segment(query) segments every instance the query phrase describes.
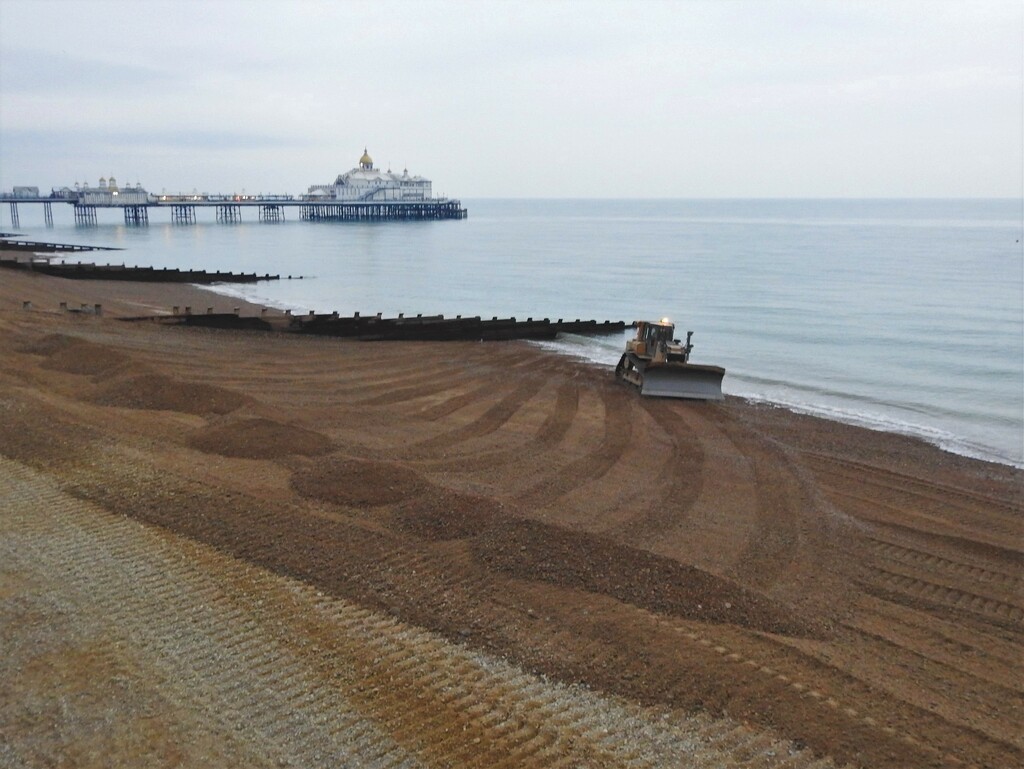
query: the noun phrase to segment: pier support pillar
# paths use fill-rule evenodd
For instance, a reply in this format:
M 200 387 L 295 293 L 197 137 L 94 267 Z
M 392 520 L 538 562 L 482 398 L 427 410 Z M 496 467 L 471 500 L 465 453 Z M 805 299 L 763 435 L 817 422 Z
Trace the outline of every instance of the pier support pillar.
M 233 204 L 218 205 L 216 209 L 216 218 L 219 223 L 237 223 L 241 221 L 241 206 Z
M 285 221 L 284 210 L 282 206 L 273 204 L 262 204 L 259 208 L 259 215 L 260 221 L 269 222 L 276 222 Z
M 131 205 L 124 207 L 124 220 L 126 225 L 141 226 L 148 225 L 148 208 L 144 205 Z
M 17 204 L 13 200 L 10 204 L 10 215 L 12 228 L 19 228 L 20 226 Z
M 172 205 L 172 223 L 179 224 L 195 224 L 195 207 L 187 205 Z
M 74 207 L 74 213 L 75 221 L 76 225 L 93 226 L 97 224 L 96 206 L 76 205 Z
M 53 227 L 52 203 L 48 202 L 44 202 L 44 222 L 46 227 Z

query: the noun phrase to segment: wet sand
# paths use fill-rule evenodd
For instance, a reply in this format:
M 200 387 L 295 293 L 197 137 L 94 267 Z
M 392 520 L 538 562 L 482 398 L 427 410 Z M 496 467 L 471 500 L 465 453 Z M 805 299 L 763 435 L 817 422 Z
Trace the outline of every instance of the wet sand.
M 0 764 L 135 765 L 595 766 L 1024 766 L 1022 471 L 947 454 L 921 442 L 730 399 L 719 405 L 639 398 L 607 372 L 517 343 L 372 343 L 171 327 L 116 319 L 188 306 L 258 315 L 263 308 L 187 286 L 67 281 L 4 270 L 0 279 L 0 674 L 9 684 L 0 698 Z M 103 304 L 103 315 L 58 311 L 60 301 L 72 308 Z

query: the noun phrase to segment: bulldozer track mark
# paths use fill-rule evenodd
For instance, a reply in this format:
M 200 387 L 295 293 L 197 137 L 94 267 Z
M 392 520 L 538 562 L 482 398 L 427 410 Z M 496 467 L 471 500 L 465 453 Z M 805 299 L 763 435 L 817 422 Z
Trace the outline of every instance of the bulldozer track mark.
M 469 406 L 487 401 L 496 392 L 493 385 L 485 383 L 470 390 L 460 392 L 443 400 L 436 404 L 423 409 L 415 413 L 416 418 L 426 422 L 439 421 Z M 502 390 L 508 390 L 510 386 L 506 381 Z
M 959 551 L 962 558 L 971 558 L 975 564 L 982 564 L 982 568 L 986 568 L 996 571 L 1007 569 L 1014 570 L 1024 567 L 1024 552 L 1018 549 L 962 536 L 958 534 L 950 534 L 940 533 L 909 525 L 885 520 L 871 520 L 877 528 L 876 536 L 885 537 L 887 542 L 895 538 L 905 542 L 908 537 L 911 543 L 922 543 L 921 548 Z
M 838 503 L 843 510 L 854 517 L 881 527 L 908 532 L 925 539 L 963 542 L 963 548 L 1016 565 L 1024 562 L 1024 554 L 1020 550 L 1004 546 L 1002 542 L 1016 541 L 1016 537 L 997 538 L 982 528 L 965 527 L 942 517 L 925 513 L 902 506 L 891 505 L 869 497 L 843 490 L 831 485 L 824 485 L 829 495 L 852 501 L 855 505 Z
M 433 437 L 409 447 L 411 455 L 427 454 L 455 446 L 490 434 L 498 430 L 545 387 L 546 383 L 542 378 L 529 378 L 522 382 L 474 421 L 445 433 Z
M 551 683 L 505 663 L 452 645 L 435 635 L 318 592 L 313 588 L 241 563 L 198 544 L 108 512 L 49 487 L 41 496 L 32 491 L 48 481 L 7 460 L 0 460 L 4 472 L 0 484 L 4 525 L 18 532 L 17 559 L 26 568 L 53 568 L 68 576 L 69 599 L 88 597 L 107 617 L 111 631 L 177 684 L 173 696 L 198 708 L 227 734 L 242 733 L 269 760 L 306 766 L 353 765 L 408 768 L 439 765 L 539 767 L 578 766 L 581 760 L 611 767 L 658 767 L 698 760 L 698 765 L 783 766 L 736 750 L 757 745 L 777 746 L 802 769 L 821 762 L 780 740 L 750 732 L 739 744 L 717 721 L 657 718 L 644 709 L 604 699 L 580 688 Z M 624 743 L 619 735 L 627 731 L 642 750 Z M 44 515 L 35 515 L 38 501 L 51 503 Z M 252 683 L 259 681 L 261 696 L 251 697 Z
M 635 399 L 637 406 L 659 430 L 663 439 L 669 443 L 671 449 L 665 453 L 658 472 L 652 473 L 652 477 L 660 481 L 659 487 L 651 490 L 649 500 L 636 491 L 636 512 L 613 528 L 613 533 L 625 542 L 636 545 L 657 548 L 655 543 L 667 532 L 687 524 L 695 506 L 705 489 L 705 447 L 687 417 L 681 415 L 675 405 L 647 398 Z
M 1009 603 L 940 583 L 876 566 L 868 566 L 864 569 L 870 576 L 862 580 L 867 587 L 875 584 L 884 590 L 906 595 L 957 610 L 969 613 L 1004 628 L 1019 631 L 1024 617 L 1024 609 L 1017 605 Z
M 1018 596 L 1024 594 L 1024 578 L 1004 571 L 988 568 L 942 556 L 926 550 L 908 547 L 875 537 L 867 537 L 868 540 L 878 557 L 919 568 L 943 572 L 989 587 L 995 586 L 1010 593 L 1007 597 Z
M 859 629 L 855 655 L 872 651 L 885 655 L 886 663 L 869 675 L 862 674 L 858 676 L 864 683 L 881 691 L 891 691 L 897 672 L 915 658 L 934 675 L 934 679 L 915 680 L 910 686 L 900 686 L 894 693 L 904 702 L 977 739 L 979 743 L 988 743 L 1000 746 L 1006 753 L 1024 756 L 1024 737 L 1015 726 L 1008 726 L 1005 717 L 1006 712 L 1019 712 L 1024 702 L 1024 696 L 1001 685 L 994 689 L 989 682 L 974 678 L 955 667 L 949 667 L 926 656 L 915 650 L 908 650 L 880 634 Z M 963 706 L 964 700 L 982 703 L 965 713 Z M 836 659 L 837 664 L 844 665 L 847 652 L 845 648 Z
M 405 402 L 451 390 L 467 389 L 473 383 L 487 380 L 489 368 L 471 364 L 466 361 L 461 361 L 453 366 L 452 362 L 415 369 L 400 376 L 383 379 L 368 376 L 364 382 L 339 381 L 338 385 L 343 385 L 343 391 L 350 392 L 383 391 L 354 401 L 354 405 L 391 405 Z
M 823 504 L 816 491 L 816 486 L 799 457 L 762 433 L 743 428 L 726 409 L 716 408 L 709 411 L 708 417 L 735 448 L 736 453 L 747 462 L 753 474 L 752 483 L 756 514 L 755 531 L 748 537 L 746 548 L 737 560 L 737 569 L 748 580 L 766 590 L 780 584 L 799 582 L 801 574 L 825 560 L 836 561 L 837 550 L 830 538 L 835 536 L 834 525 L 822 528 L 821 524 Z
M 604 435 L 595 450 L 558 468 L 555 477 L 547 477 L 516 495 L 516 502 L 523 507 L 550 506 L 562 497 L 589 483 L 593 483 L 606 475 L 620 459 L 630 443 L 632 436 L 631 402 L 623 398 L 623 393 L 603 388 L 600 394 L 604 409 Z
M 824 721 L 836 721 L 877 734 L 877 739 L 885 741 L 895 740 L 925 755 L 930 751 L 941 752 L 941 747 L 927 745 L 913 734 L 901 723 L 907 716 L 896 712 L 886 715 L 862 711 L 843 696 L 850 690 L 850 681 L 855 682 L 858 688 L 868 688 L 872 684 L 848 677 L 841 671 L 832 671 L 836 679 L 828 688 L 813 684 L 797 672 L 790 672 L 790 665 L 785 665 L 786 672 L 780 672 L 778 660 L 764 665 L 764 649 L 752 654 L 750 650 L 735 647 L 733 641 L 719 641 L 698 628 L 677 626 L 668 620 L 658 620 L 659 625 L 675 633 L 691 650 L 704 657 L 706 666 L 716 661 L 734 666 L 738 670 L 746 671 L 745 675 L 766 688 L 765 699 L 773 699 L 778 705 L 789 700 L 811 710 L 805 711 L 806 717 Z M 1011 752 L 1018 748 L 1007 745 Z
M 556 398 L 551 412 L 542 424 L 534 438 L 534 443 L 543 448 L 556 446 L 567 434 L 578 412 L 580 392 L 578 384 L 570 380 L 561 383 L 558 387 Z
M 682 424 L 657 421 L 640 399 L 602 373 L 522 345 L 358 345 L 312 339 L 254 342 L 252 335 L 217 334 L 217 362 L 207 349 L 214 335 L 89 322 L 90 340 L 115 345 L 152 371 L 238 390 L 258 400 L 243 415 L 321 428 L 337 448 L 326 460 L 294 456 L 280 461 L 205 458 L 183 447 L 196 428 L 233 420 L 118 411 L 119 425 L 106 427 L 111 412 L 76 399 L 74 389 L 96 385 L 5 352 L 30 334 L 27 315 L 0 310 L 0 377 L 8 387 L 0 398 L 0 453 L 18 445 L 22 429 L 45 443 L 72 426 L 91 428 L 74 447 L 23 446 L 19 456 L 64 485 L 18 507 L 17 522 L 10 517 L 8 466 L 0 462 L 0 616 L 24 617 L 42 602 L 66 612 L 88 606 L 106 658 L 132 652 L 142 681 L 236 743 L 222 752 L 233 760 L 181 760 L 180 765 L 263 766 L 270 764 L 459 767 L 703 766 L 822 767 L 841 759 L 874 769 L 937 765 L 1024 766 L 1024 754 L 1007 743 L 1016 727 L 1006 683 L 1020 678 L 1021 621 L 1003 623 L 887 585 L 871 566 L 1018 606 L 1011 577 L 1024 565 L 1018 540 L 998 532 L 1011 519 L 985 499 L 1007 500 L 1015 472 L 948 458 L 910 443 L 887 479 L 858 468 L 896 456 L 903 443 L 729 399 L 722 405 L 646 400 L 684 414 L 703 457 L 700 494 L 678 527 L 630 548 L 621 520 L 640 516 L 691 490 L 673 475 L 689 439 Z M 400 503 L 363 507 L 297 496 L 290 479 L 322 462 L 348 460 L 402 465 L 442 491 L 414 512 L 467 517 L 452 527 L 408 526 Z M 804 617 L 817 631 L 757 630 L 745 605 L 716 603 L 714 621 L 688 615 L 710 593 L 697 589 L 675 614 L 662 587 L 699 583 L 658 577 L 638 548 L 731 579 L 779 605 L 768 620 Z M 526 379 L 539 377 L 547 384 L 496 430 L 457 446 L 403 457 L 409 444 L 466 428 Z M 543 528 L 521 545 L 501 527 L 526 514 L 575 534 L 605 533 L 609 554 L 591 559 L 587 543 L 572 539 L 553 557 Z M 779 553 L 793 571 L 753 568 L 762 516 L 786 536 Z M 449 370 L 460 384 L 428 397 L 367 408 L 356 402 L 432 381 Z M 600 464 L 573 464 L 606 448 L 612 409 L 630 430 L 615 461 L 591 483 Z M 555 493 L 567 467 L 583 481 L 552 503 L 541 494 L 527 511 L 513 501 L 546 480 Z M 492 391 L 430 421 L 418 413 L 491 382 Z M 485 543 L 511 560 L 534 563 L 531 573 L 512 573 L 479 556 Z M 815 462 L 802 453 L 807 446 L 852 456 L 860 464 Z M 693 551 L 729 552 L 732 571 L 695 560 Z M 33 627 L 0 619 L 1 648 Z M 972 493 L 940 507 L 943 485 Z M 61 592 L 47 593 L 32 576 L 45 571 Z M 901 477 L 938 479 L 931 492 Z M 654 623 L 658 619 L 700 639 L 691 641 Z M 32 316 L 34 326 L 59 327 L 54 318 Z M 523 356 L 514 368 L 503 365 L 507 351 Z M 560 575 L 590 575 L 581 588 Z M 889 485 L 857 484 L 860 473 Z M 11 422 L 17 408 L 33 417 Z M 572 394 L 572 413 L 559 414 Z
M 453 384 L 450 371 L 445 375 L 435 378 L 419 380 L 412 384 L 386 390 L 382 393 L 354 402 L 358 406 L 389 406 L 437 395 L 441 393 L 455 391 L 465 388 L 471 382 L 463 381 Z M 378 386 L 371 389 L 383 389 Z
M 840 459 L 823 454 L 807 451 L 803 452 L 812 463 L 828 464 L 837 475 L 861 483 L 867 483 L 887 490 L 896 495 L 927 500 L 942 509 L 961 508 L 970 512 L 973 517 L 980 515 L 990 519 L 991 524 L 1009 526 L 1012 530 L 1019 525 L 1019 517 L 1024 511 L 1024 504 L 1021 499 L 1007 499 L 986 495 L 981 495 L 952 485 L 939 483 L 904 474 L 878 466 L 846 459 Z
M 402 565 L 407 556 L 396 553 L 394 544 L 385 544 L 375 532 L 359 532 L 356 527 L 347 526 L 344 538 L 351 542 L 349 551 L 360 555 L 349 565 L 357 571 L 368 567 L 380 558 L 385 572 L 414 570 L 424 582 L 422 587 L 424 597 L 440 593 L 446 582 L 450 582 L 452 574 L 439 569 L 439 573 L 425 567 L 419 559 L 410 560 L 408 565 Z M 612 648 L 604 650 L 599 646 L 594 648 L 594 653 L 584 651 L 585 655 L 600 659 L 607 659 L 607 666 L 622 667 L 623 661 Z M 166 475 L 157 475 L 154 479 L 158 485 L 172 490 L 177 484 L 174 479 Z M 257 514 L 253 520 L 251 511 L 249 515 L 252 522 L 261 521 L 261 525 L 271 526 L 273 522 L 266 515 Z M 548 642 L 557 646 L 580 642 L 568 636 L 562 642 L 555 638 Z M 657 675 L 675 677 L 678 673 L 667 667 Z M 456 587 L 461 592 L 471 594 L 481 588 Z M 760 696 L 769 699 L 776 698 L 771 688 Z M 791 677 L 779 684 L 800 683 Z M 729 649 L 728 645 L 711 643 L 711 647 L 720 646 L 724 649 Z M 713 651 L 715 655 L 728 656 L 725 652 Z M 717 674 L 723 680 L 728 674 Z M 272 659 L 265 664 L 273 666 Z M 792 689 L 796 693 L 802 693 L 797 689 Z M 244 549 L 252 552 L 251 547 Z M 772 687 L 778 685 L 773 681 Z M 387 586 L 381 586 L 385 591 Z
M 359 573 L 370 567 L 377 576 L 378 590 L 389 592 L 389 578 L 382 581 L 378 578 L 402 570 L 401 563 L 405 556 L 394 555 L 394 546 L 367 532 L 360 532 L 357 527 L 347 527 L 344 538 L 350 545 L 345 551 L 356 556 L 347 563 L 348 568 Z M 439 566 L 437 572 L 423 568 L 421 564 L 414 568 L 420 583 L 419 599 L 428 605 L 439 603 L 430 610 L 444 612 L 444 596 L 452 577 L 448 563 Z M 607 660 L 607 664 L 616 667 L 622 666 L 623 660 L 613 648 L 593 654 L 584 649 L 585 655 Z M 567 644 L 579 644 L 579 639 L 567 634 L 561 640 L 557 634 L 544 643 L 544 647 L 552 650 L 565 648 Z M 258 557 L 258 553 L 250 546 L 243 546 L 242 550 Z M 159 483 L 173 485 L 166 476 L 160 476 Z M 313 577 L 318 577 L 315 573 L 299 571 Z M 315 550 L 310 552 L 316 563 Z M 225 535 L 213 539 L 214 544 Z M 290 570 L 285 563 L 284 574 Z M 254 523 L 250 513 L 249 525 Z M 473 590 L 483 592 L 481 588 L 474 587 Z M 388 622 L 388 626 L 395 626 L 395 622 Z M 318 535 L 322 538 L 324 532 L 318 531 Z M 357 595 L 363 591 L 357 586 Z M 257 514 L 255 520 L 264 518 Z
M 984 664 L 978 664 L 975 657 L 984 655 L 983 651 L 973 649 L 944 637 L 903 623 L 887 614 L 861 613 L 842 623 L 856 632 L 886 644 L 899 653 L 913 655 L 944 668 L 944 673 L 936 678 L 933 687 L 939 689 L 951 687 L 951 681 L 962 678 L 979 683 L 992 692 L 1006 692 L 1009 696 L 1018 697 L 1024 694 L 1024 682 L 1018 680 L 1018 672 L 1013 663 L 993 665 L 993 659 L 987 659 Z
M 867 612 L 879 615 L 895 627 L 905 627 L 918 636 L 930 639 L 934 638 L 939 645 L 951 645 L 963 654 L 979 661 L 994 661 L 996 669 L 1013 670 L 1019 667 L 1021 662 L 1019 647 L 1010 639 L 987 633 L 927 614 L 913 607 L 865 594 L 860 599 Z M 1006 676 L 999 676 L 1001 681 Z M 1016 676 L 1016 672 L 1009 674 Z

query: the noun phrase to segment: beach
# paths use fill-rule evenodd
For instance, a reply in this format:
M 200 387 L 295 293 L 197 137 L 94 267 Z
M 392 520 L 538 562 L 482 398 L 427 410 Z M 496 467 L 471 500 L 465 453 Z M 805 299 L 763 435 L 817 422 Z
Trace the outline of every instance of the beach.
M 719 404 L 641 398 L 601 368 L 519 342 L 373 343 L 272 333 L 191 329 L 118 318 L 171 314 L 174 307 L 261 316 L 264 307 L 190 286 L 64 280 L 4 269 L 0 279 L 0 670 L 0 764 L 88 766 L 424 766 L 1007 767 L 1024 765 L 1024 572 L 1024 470 L 950 454 L 921 441 L 730 398 Z

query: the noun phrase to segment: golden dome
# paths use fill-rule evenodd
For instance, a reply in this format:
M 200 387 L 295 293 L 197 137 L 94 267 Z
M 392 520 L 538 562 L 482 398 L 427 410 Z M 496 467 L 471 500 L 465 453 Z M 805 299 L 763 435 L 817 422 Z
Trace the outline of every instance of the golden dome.
M 371 167 L 373 162 L 365 147 L 364 152 L 359 162 L 360 166 Z

